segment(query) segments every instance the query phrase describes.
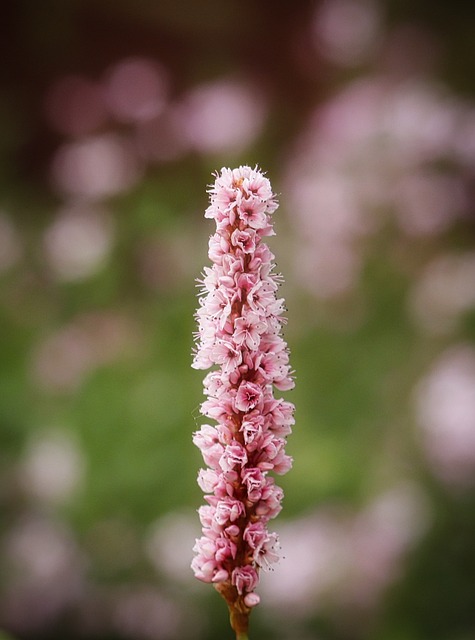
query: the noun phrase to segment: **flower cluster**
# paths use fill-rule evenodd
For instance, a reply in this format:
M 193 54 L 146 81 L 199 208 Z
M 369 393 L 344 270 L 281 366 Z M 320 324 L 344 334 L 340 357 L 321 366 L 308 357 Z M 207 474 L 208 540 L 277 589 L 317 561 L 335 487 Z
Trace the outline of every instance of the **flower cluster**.
M 204 216 L 215 220 L 216 232 L 209 240 L 209 257 L 214 265 L 204 269 L 196 318 L 198 325 L 193 367 L 201 370 L 217 365 L 204 379 L 204 392 L 207 398 L 201 405 L 201 413 L 216 422 L 215 426 L 205 424 L 194 434 L 193 441 L 201 451 L 207 469 L 200 469 L 197 482 L 206 495 L 207 504 L 198 509 L 204 535 L 196 541 L 192 566 L 196 577 L 205 582 L 213 583 L 227 601 L 232 614 L 234 610 L 246 615 L 260 600 L 255 592 L 259 571 L 277 560 L 278 537 L 269 531 L 266 524 L 280 512 L 283 493 L 269 473 L 285 474 L 293 462 L 285 452 L 286 439 L 293 423 L 293 404 L 273 396 L 273 386 L 282 391 L 293 388 L 287 346 L 280 334 L 284 301 L 276 296 L 282 278 L 274 272 L 274 256 L 262 238 L 273 234 L 271 215 L 278 207 L 268 179 L 257 169 L 244 166 L 233 170 L 223 168 L 210 190 L 210 204 Z

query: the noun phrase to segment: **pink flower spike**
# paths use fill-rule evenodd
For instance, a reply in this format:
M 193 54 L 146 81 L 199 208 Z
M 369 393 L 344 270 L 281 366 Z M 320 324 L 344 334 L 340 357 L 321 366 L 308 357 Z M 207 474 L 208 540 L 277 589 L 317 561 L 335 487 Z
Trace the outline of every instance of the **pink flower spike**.
M 235 406 L 238 411 L 248 412 L 255 408 L 261 401 L 263 396 L 263 389 L 257 384 L 252 382 L 244 381 L 239 386 L 235 400 Z
M 230 471 L 238 467 L 243 467 L 247 462 L 248 458 L 246 450 L 240 443 L 236 442 L 228 445 L 224 450 L 219 462 L 221 468 L 223 472 Z
M 254 196 L 250 196 L 242 201 L 238 209 L 239 217 L 250 227 L 254 229 L 265 229 L 268 225 L 268 221 L 266 213 L 266 202 Z
M 253 591 L 257 585 L 258 581 L 258 574 L 254 567 L 250 565 L 246 565 L 244 566 L 235 568 L 232 574 L 232 583 L 236 588 L 239 594 L 249 593 Z
M 231 498 L 225 498 L 217 503 L 215 511 L 215 520 L 221 527 L 229 522 L 234 522 L 243 515 L 245 511 L 243 503 L 238 500 Z
M 234 324 L 235 330 L 233 335 L 233 339 L 236 344 L 240 346 L 244 345 L 251 351 L 256 351 L 260 342 L 260 336 L 266 331 L 267 323 L 259 317 L 259 315 L 253 312 L 249 312 L 245 317 L 240 317 L 236 318 Z
M 212 353 L 216 364 L 221 364 L 222 366 L 223 373 L 228 375 L 242 363 L 242 351 L 239 349 L 231 341 L 221 340 L 215 346 Z
M 255 248 L 256 235 L 252 230 L 244 231 L 237 229 L 231 234 L 231 241 L 232 245 L 242 250 L 246 254 L 252 254 Z
M 282 507 L 283 492 L 270 474 L 284 474 L 291 468 L 292 458 L 285 453 L 286 440 L 294 424 L 292 403 L 274 397 L 274 388 L 283 392 L 293 387 L 293 382 L 287 345 L 281 335 L 285 300 L 276 296 L 282 277 L 274 272 L 274 256 L 263 239 L 273 234 L 272 215 L 278 206 L 269 181 L 257 167 L 242 166 L 234 169 L 223 168 L 209 190 L 210 202 L 204 216 L 215 221 L 216 229 L 210 238 L 208 255 L 212 265 L 204 268 L 202 278 L 198 280 L 199 296 L 193 367 L 200 370 L 215 367 L 205 377 L 203 387 L 206 398 L 199 408 L 202 415 L 216 422 L 215 426 L 204 424 L 193 436 L 193 442 L 200 450 L 207 468 L 199 470 L 198 483 L 204 494 L 205 504 L 198 509 L 203 535 L 195 542 L 192 569 L 199 580 L 213 584 L 226 601 L 230 612 L 231 625 L 238 637 L 247 637 L 249 613 L 261 601 L 255 590 L 259 581 L 259 572 L 278 560 L 278 537 L 268 530 L 269 521 L 278 515 Z
M 204 493 L 212 493 L 219 481 L 219 477 L 217 473 L 211 469 L 201 469 L 199 472 L 197 481 L 199 486 Z

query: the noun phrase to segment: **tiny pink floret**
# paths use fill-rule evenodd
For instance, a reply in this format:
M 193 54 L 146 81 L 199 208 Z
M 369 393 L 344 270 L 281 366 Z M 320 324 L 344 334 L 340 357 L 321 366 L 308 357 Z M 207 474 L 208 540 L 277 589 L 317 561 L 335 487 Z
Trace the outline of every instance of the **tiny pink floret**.
M 213 267 L 205 267 L 200 286 L 193 368 L 200 369 L 215 367 L 204 379 L 204 392 L 207 398 L 201 405 L 201 414 L 217 422 L 215 426 L 205 424 L 193 436 L 194 443 L 201 451 L 207 469 L 200 469 L 197 482 L 205 494 L 206 503 L 199 510 L 203 536 L 196 541 L 192 566 L 197 578 L 215 585 L 227 601 L 231 610 L 243 615 L 259 603 L 259 597 L 255 592 L 259 579 L 259 571 L 278 560 L 278 535 L 268 531 L 268 522 L 280 512 L 283 493 L 269 473 L 284 474 L 290 469 L 292 460 L 285 452 L 286 439 L 294 423 L 292 403 L 274 397 L 274 388 L 284 391 L 294 387 L 287 345 L 281 335 L 284 301 L 276 295 L 283 278 L 274 272 L 274 256 L 262 238 L 273 235 L 272 215 L 278 206 L 269 181 L 257 168 L 242 166 L 236 169 L 223 168 L 209 190 L 210 202 L 204 216 L 215 221 L 217 231 L 210 237 L 208 254 Z

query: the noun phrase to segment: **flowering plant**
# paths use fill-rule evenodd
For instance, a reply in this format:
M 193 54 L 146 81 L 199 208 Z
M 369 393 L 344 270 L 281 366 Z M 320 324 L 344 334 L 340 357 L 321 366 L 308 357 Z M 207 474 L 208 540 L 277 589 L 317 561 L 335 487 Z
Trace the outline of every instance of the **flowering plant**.
M 204 269 L 199 300 L 193 367 L 201 370 L 217 365 L 204 379 L 204 392 L 207 398 L 201 405 L 201 413 L 216 422 L 215 426 L 205 424 L 193 435 L 193 441 L 200 450 L 207 468 L 199 470 L 198 483 L 205 494 L 207 504 L 199 508 L 203 536 L 195 541 L 192 569 L 198 579 L 212 584 L 228 603 L 231 624 L 238 638 L 247 639 L 249 613 L 260 600 L 255 592 L 260 571 L 278 560 L 278 535 L 267 530 L 268 522 L 280 512 L 283 493 L 269 473 L 285 474 L 293 462 L 285 452 L 286 438 L 292 430 L 294 405 L 274 396 L 273 387 L 283 391 L 293 387 L 287 346 L 280 333 L 283 322 L 284 301 L 275 295 L 283 278 L 274 272 L 274 256 L 262 239 L 273 234 L 271 216 L 278 206 L 269 181 L 258 169 L 242 166 L 234 170 L 223 168 L 210 190 L 210 204 L 204 216 L 215 220 L 216 231 L 209 240 L 209 257 L 213 265 Z

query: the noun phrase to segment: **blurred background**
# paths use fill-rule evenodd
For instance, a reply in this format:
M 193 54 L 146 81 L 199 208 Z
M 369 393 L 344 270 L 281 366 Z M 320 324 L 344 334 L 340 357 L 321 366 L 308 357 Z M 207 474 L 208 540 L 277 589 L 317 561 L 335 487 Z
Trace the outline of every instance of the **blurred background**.
M 252 613 L 252 638 L 283 640 L 470 640 L 475 638 L 475 256 L 473 189 L 475 166 L 475 6 L 471 1 L 377 0 L 183 0 L 14 0 L 2 8 L 0 86 L 0 563 L 0 638 L 22 640 L 217 640 L 231 637 L 225 605 L 211 587 L 195 581 L 189 568 L 202 498 L 195 479 L 202 460 L 190 437 L 201 421 L 202 373 L 190 369 L 196 279 L 206 263 L 212 223 L 203 217 L 213 170 L 256 162 L 266 171 L 280 199 L 271 246 L 283 274 L 289 321 L 286 332 L 298 385 L 286 397 L 297 405 L 295 429 L 288 446 L 295 468 L 280 481 L 287 496 L 277 522 L 284 558 L 273 573 L 262 575 L 262 604 Z

